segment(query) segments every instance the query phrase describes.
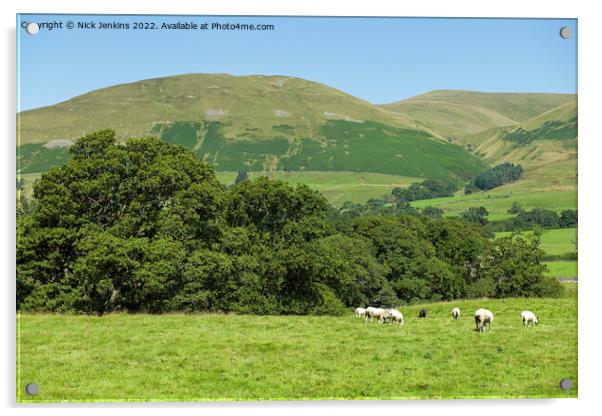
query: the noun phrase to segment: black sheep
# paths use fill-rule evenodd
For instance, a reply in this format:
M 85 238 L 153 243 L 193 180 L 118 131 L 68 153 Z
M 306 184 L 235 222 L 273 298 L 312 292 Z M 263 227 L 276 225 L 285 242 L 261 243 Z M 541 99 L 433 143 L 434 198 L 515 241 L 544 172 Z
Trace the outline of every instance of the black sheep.
M 427 315 L 427 310 L 423 308 L 421 308 L 419 312 L 419 318 L 425 318 Z

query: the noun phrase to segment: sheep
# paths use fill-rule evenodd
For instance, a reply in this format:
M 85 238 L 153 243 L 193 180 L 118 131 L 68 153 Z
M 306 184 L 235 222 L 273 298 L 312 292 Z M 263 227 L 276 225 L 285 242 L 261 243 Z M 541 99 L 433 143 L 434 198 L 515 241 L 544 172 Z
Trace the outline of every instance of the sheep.
M 399 310 L 391 308 L 392 309 L 386 309 L 386 314 L 380 318 L 384 320 L 386 319 L 390 320 L 391 323 L 398 323 L 399 325 L 403 325 L 404 323 L 404 319 L 403 315 Z
M 425 318 L 427 315 L 427 310 L 425 308 L 421 308 L 419 312 L 419 318 Z
M 494 318 L 493 314 L 490 310 L 484 309 L 478 309 L 474 315 L 476 326 L 476 330 L 479 332 L 484 332 L 486 325 L 489 324 L 489 332 L 493 331 L 492 330 L 492 322 Z
M 453 308 L 451 312 L 453 320 L 458 320 L 460 317 L 460 309 L 456 307 L 454 308 Z
M 538 323 L 538 318 L 533 312 L 529 311 L 525 311 L 521 312 L 521 318 L 524 326 L 526 327 L 530 326 L 534 324 L 537 325 Z
M 381 319 L 386 313 L 385 309 L 380 308 L 368 307 L 367 309 L 366 307 L 365 317 L 365 321 L 367 324 L 368 318 L 372 323 L 372 318 L 379 318 L 379 322 L 382 324 Z
M 359 307 L 355 309 L 355 316 L 359 318 L 360 317 L 365 317 L 366 313 L 366 309 L 361 307 Z

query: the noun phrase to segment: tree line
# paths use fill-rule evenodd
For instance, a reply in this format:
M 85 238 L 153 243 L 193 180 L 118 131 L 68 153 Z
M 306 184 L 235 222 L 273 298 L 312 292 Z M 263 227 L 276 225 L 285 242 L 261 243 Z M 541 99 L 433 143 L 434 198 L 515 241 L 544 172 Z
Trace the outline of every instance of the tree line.
M 504 163 L 495 166 L 476 176 L 474 180 L 469 183 L 465 188 L 465 194 L 469 194 L 480 191 L 486 191 L 515 181 L 521 178 L 523 174 L 523 169 L 520 164 Z
M 482 226 L 459 218 L 440 218 L 397 212 L 381 215 L 347 215 L 331 208 L 322 195 L 301 184 L 296 186 L 262 177 L 254 180 L 243 178 L 230 188 L 219 183 L 211 167 L 196 158 L 190 150 L 152 138 L 137 138 L 118 144 L 113 130 L 104 130 L 83 137 L 70 148 L 72 159 L 42 175 L 34 190 L 34 200 L 17 217 L 17 308 L 21 310 L 101 314 L 118 310 L 136 312 L 205 311 L 265 314 L 342 314 L 348 306 L 368 305 L 386 306 L 423 301 L 448 300 L 467 297 L 559 296 L 563 289 L 557 281 L 544 277 L 543 251 L 539 247 L 539 234 L 527 237 L 516 235 L 491 242 Z

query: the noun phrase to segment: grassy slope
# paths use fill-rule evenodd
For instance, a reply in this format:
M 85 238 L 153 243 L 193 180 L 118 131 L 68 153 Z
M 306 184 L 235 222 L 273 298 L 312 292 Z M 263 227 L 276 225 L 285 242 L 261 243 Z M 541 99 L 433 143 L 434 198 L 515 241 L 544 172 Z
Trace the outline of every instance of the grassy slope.
M 18 115 L 19 143 L 42 143 L 52 139 L 77 139 L 85 133 L 109 127 L 116 129 L 119 136 L 125 138 L 142 136 L 151 132 L 155 123 L 165 123 L 179 121 L 218 120 L 229 125 L 224 136 L 235 139 L 241 133 L 269 138 L 274 133 L 272 129 L 275 125 L 286 124 L 294 127 L 299 137 L 313 137 L 316 128 L 328 120 L 367 120 L 408 127 L 401 116 L 392 115 L 381 108 L 325 85 L 293 77 L 277 76 L 253 76 L 237 77 L 225 74 L 190 74 L 177 76 L 144 80 L 109 87 L 90 92 L 55 105 L 23 112 Z
M 428 201 L 414 202 L 415 206 L 435 205 L 445 209 L 448 215 L 456 215 L 470 206 L 483 206 L 489 210 L 491 219 L 501 219 L 511 216 L 506 211 L 515 200 L 525 209 L 540 207 L 558 210 L 577 208 L 577 137 L 573 124 L 577 114 L 576 102 L 572 100 L 541 115 L 510 129 L 496 129 L 483 133 L 479 140 L 485 140 L 477 149 L 477 153 L 491 164 L 509 162 L 521 164 L 525 170 L 524 178 L 519 181 L 485 192 L 464 196 L 461 191 L 457 196 Z M 514 136 L 518 141 L 505 138 L 513 132 L 519 132 Z M 555 128 L 549 129 L 549 121 L 559 124 Z M 521 138 L 527 141 L 521 142 Z
M 50 401 L 159 401 L 295 399 L 506 397 L 577 397 L 577 316 L 576 285 L 568 284 L 568 295 L 562 299 L 520 299 L 459 301 L 426 305 L 430 316 L 423 320 L 416 318 L 420 305 L 401 309 L 407 319 L 403 327 L 373 324 L 367 326 L 351 315 L 340 317 L 276 317 L 197 315 L 111 315 L 100 317 L 46 315 L 21 315 L 19 322 L 18 392 L 22 392 L 26 383 L 34 381 L 42 387 L 38 396 L 18 395 L 21 402 Z M 479 307 L 487 307 L 495 313 L 493 333 L 475 333 L 471 313 Z M 533 310 L 542 320 L 536 328 L 524 329 L 518 314 L 525 309 Z M 559 381 L 567 376 L 576 383 L 572 391 L 559 390 Z M 453 306 L 459 306 L 464 314 L 459 321 L 452 321 L 449 314 Z
M 455 90 L 437 90 L 401 101 L 381 106 L 386 109 L 397 113 L 415 121 L 419 125 L 429 129 L 444 137 L 453 137 L 461 143 L 470 143 L 463 138 L 468 134 L 477 133 L 495 127 L 513 125 L 529 119 L 567 102 L 576 96 L 569 94 L 500 93 L 489 93 Z
M 451 177 L 457 180 L 472 177 L 487 166 L 483 161 L 459 147 L 434 139 L 430 133 L 415 128 L 415 123 L 406 121 L 404 117 L 324 85 L 296 78 L 279 76 L 258 76 L 238 77 L 216 74 L 193 74 L 154 79 L 119 85 L 91 92 L 53 106 L 23 112 L 18 115 L 18 170 L 22 173 L 42 172 L 65 161 L 68 156 L 65 148 L 49 150 L 42 145 L 52 139 L 77 139 L 87 132 L 109 127 L 114 128 L 120 138 L 154 135 L 166 141 L 190 148 L 201 159 L 215 166 L 217 170 L 236 170 L 244 168 L 253 171 L 300 170 L 347 171 L 366 171 L 429 178 Z
M 544 169 L 552 165 L 569 162 L 576 163 L 577 149 L 576 141 L 577 137 L 576 119 L 577 115 L 577 104 L 575 99 L 568 102 L 516 126 L 490 130 L 480 134 L 482 142 L 476 150 L 477 154 L 493 164 L 508 162 L 519 163 L 528 169 Z

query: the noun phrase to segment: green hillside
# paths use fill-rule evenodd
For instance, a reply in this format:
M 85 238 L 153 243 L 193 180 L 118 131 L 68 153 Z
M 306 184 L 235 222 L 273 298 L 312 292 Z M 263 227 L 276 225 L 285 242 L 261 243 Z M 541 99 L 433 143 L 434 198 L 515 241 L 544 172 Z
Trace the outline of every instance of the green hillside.
M 455 90 L 437 90 L 408 99 L 381 106 L 408 119 L 413 120 L 417 125 L 434 132 L 443 138 L 454 140 L 461 143 L 473 143 L 465 137 L 470 134 L 478 133 L 491 128 L 514 125 L 537 116 L 551 109 L 575 99 L 573 94 L 512 93 L 489 93 Z
M 293 77 L 277 76 L 235 76 L 224 74 L 189 74 L 140 81 L 108 87 L 87 93 L 55 105 L 23 112 L 18 115 L 19 143 L 43 143 L 55 139 L 77 139 L 87 133 L 109 127 L 114 128 L 122 139 L 147 135 L 156 130 L 156 124 L 163 125 L 183 121 L 207 122 L 219 121 L 223 127 L 224 137 L 231 139 L 268 139 L 294 132 L 297 137 L 319 138 L 317 129 L 328 120 L 342 120 L 360 123 L 368 120 L 401 127 L 413 127 L 403 121 L 403 117 L 391 114 L 382 108 L 325 85 Z
M 402 115 L 396 114 L 324 85 L 296 78 L 277 76 L 256 76 L 242 77 L 195 74 L 147 80 L 107 88 L 85 94 L 59 104 L 18 114 L 18 168 L 20 173 L 43 172 L 69 158 L 65 147 L 85 133 L 104 128 L 114 128 L 121 139 L 151 135 L 160 137 L 165 141 L 185 146 L 220 171 L 246 170 L 270 173 L 277 171 L 336 171 L 369 172 L 424 178 L 449 178 L 460 181 L 466 180 L 486 168 L 486 163 L 459 146 L 437 140 L 431 133 L 418 129 Z
M 559 181 L 564 179 L 560 173 L 562 171 L 575 181 L 576 179 L 577 141 L 577 104 L 575 99 L 515 126 L 488 130 L 480 135 L 483 140 L 476 150 L 476 154 L 493 164 L 506 162 L 519 163 L 525 168 L 527 177 L 536 175 L 540 177 L 537 181 L 541 182 L 541 176 L 545 176 L 550 173 Z

